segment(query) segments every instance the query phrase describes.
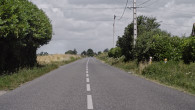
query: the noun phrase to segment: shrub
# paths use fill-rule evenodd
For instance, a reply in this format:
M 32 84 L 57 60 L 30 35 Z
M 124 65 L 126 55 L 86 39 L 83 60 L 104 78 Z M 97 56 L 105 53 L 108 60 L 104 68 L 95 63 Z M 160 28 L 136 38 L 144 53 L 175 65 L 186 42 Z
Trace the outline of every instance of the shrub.
M 108 53 L 108 55 L 109 57 L 118 58 L 122 56 L 122 52 L 120 47 L 115 47 L 117 48 L 112 48 Z
M 191 62 L 195 62 L 195 36 L 194 36 L 192 37 L 191 37 L 184 39 L 184 42 L 182 48 L 183 46 L 182 59 L 183 59 L 185 63 L 189 64 Z
M 37 8 L 37 6 L 27 0 L 1 0 L 0 3 L 0 45 L 1 49 L 0 56 L 0 72 L 3 71 L 15 71 L 16 68 L 23 67 L 31 67 L 35 65 L 36 63 L 36 50 L 41 46 L 47 43 L 51 40 L 52 34 L 52 26 L 49 19 L 43 11 Z

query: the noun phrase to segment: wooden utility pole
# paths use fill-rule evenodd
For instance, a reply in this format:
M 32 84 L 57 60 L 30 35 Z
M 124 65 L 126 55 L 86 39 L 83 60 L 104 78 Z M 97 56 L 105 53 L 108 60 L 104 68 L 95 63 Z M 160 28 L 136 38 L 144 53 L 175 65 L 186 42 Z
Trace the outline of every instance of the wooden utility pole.
M 195 36 L 195 24 L 194 22 L 192 30 L 192 34 L 190 35 Z
M 113 48 L 115 48 L 115 42 L 114 44 L 115 40 L 114 37 L 115 39 L 115 24 L 116 16 L 114 14 L 114 18 L 113 29 Z

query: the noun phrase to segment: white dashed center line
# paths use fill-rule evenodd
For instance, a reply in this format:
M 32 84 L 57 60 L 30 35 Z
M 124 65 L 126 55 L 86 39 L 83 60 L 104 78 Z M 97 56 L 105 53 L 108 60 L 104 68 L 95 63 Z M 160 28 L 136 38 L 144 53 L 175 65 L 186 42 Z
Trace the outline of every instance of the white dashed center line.
M 86 84 L 87 82 L 86 86 L 87 92 L 90 92 L 91 90 L 89 82 L 90 83 L 89 77 L 89 73 L 88 75 L 89 71 L 88 68 L 89 58 L 86 65 Z M 87 95 L 87 109 L 90 110 L 88 109 L 92 110 L 93 108 L 93 104 L 92 95 Z
M 90 84 L 87 84 L 86 89 L 87 87 L 87 91 L 91 91 Z
M 86 82 L 89 83 L 90 82 L 88 77 L 87 79 L 86 77 Z
M 93 109 L 93 105 L 92 96 L 91 95 L 87 95 L 87 108 L 89 109 Z

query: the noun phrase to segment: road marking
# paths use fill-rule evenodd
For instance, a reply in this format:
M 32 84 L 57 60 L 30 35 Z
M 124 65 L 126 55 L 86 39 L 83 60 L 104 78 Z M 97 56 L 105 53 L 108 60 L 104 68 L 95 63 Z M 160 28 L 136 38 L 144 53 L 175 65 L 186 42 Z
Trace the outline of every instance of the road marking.
M 90 82 L 88 77 L 87 79 L 86 77 L 86 82 L 89 83 Z
M 92 96 L 91 95 L 87 95 L 87 109 L 93 109 L 93 105 Z
M 85 72 L 88 73 L 88 71 Z
M 89 77 L 89 74 L 86 74 L 86 77 Z
M 87 91 L 91 91 L 90 84 L 87 84 L 86 89 L 87 87 Z

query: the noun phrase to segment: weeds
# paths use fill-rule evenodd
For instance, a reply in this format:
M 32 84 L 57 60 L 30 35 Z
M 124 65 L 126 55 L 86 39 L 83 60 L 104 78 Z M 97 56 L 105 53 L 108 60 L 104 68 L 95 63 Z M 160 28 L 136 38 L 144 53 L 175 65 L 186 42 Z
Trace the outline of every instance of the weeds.
M 158 62 L 154 63 L 151 65 L 147 67 L 143 70 L 142 75 L 143 75 L 148 78 L 152 79 L 157 80 L 162 83 L 166 84 L 166 85 L 178 87 L 195 94 L 195 63 L 191 63 L 190 65 L 187 65 L 182 62 L 177 62 L 169 61 L 169 62 L 165 64 L 164 62 Z
M 150 65 L 147 63 L 143 63 L 143 62 L 139 64 L 138 65 L 136 61 L 124 62 L 123 63 L 123 58 L 109 58 L 107 54 L 104 53 L 98 56 L 99 59 L 104 61 L 109 64 L 122 69 L 129 72 L 130 71 L 136 74 L 138 74 L 145 77 L 150 79 L 155 80 L 158 82 L 181 89 L 185 91 L 187 91 L 193 94 L 195 94 L 195 63 L 192 63 L 188 65 L 184 64 L 182 61 L 178 62 L 174 61 L 168 61 L 167 63 L 161 62 L 154 62 Z

